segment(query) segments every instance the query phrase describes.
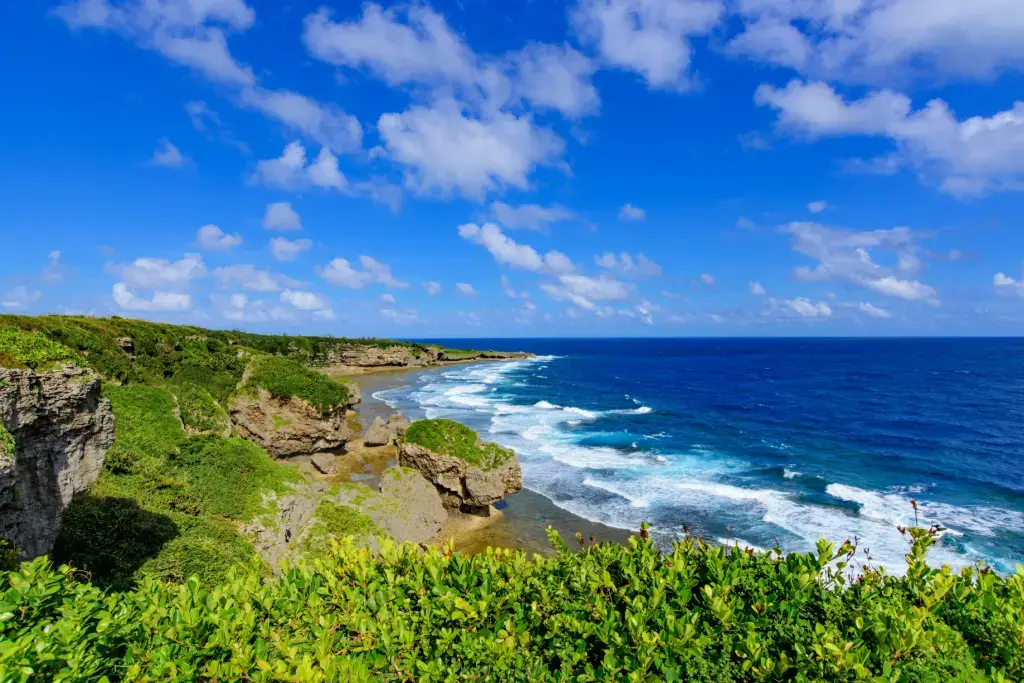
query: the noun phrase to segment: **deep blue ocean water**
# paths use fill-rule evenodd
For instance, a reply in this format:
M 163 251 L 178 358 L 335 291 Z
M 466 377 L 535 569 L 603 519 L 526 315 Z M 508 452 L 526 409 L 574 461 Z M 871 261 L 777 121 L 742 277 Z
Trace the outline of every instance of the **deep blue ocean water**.
M 540 356 L 533 361 L 456 366 L 418 375 L 411 386 L 381 392 L 376 396 L 413 417 L 449 417 L 470 424 L 485 437 L 515 448 L 523 465 L 525 485 L 573 514 L 632 531 L 648 520 L 657 539 L 666 545 L 688 527 L 702 536 L 764 548 L 779 545 L 787 550 L 810 550 L 819 536 L 839 542 L 856 536 L 877 564 L 900 573 L 907 545 L 896 526 L 914 521 L 911 499 L 919 501 L 921 523 L 937 521 L 948 529 L 930 559 L 958 566 L 984 561 L 1005 572 L 1024 562 L 1024 339 L 710 339 L 532 340 L 444 340 L 445 345 L 531 351 Z

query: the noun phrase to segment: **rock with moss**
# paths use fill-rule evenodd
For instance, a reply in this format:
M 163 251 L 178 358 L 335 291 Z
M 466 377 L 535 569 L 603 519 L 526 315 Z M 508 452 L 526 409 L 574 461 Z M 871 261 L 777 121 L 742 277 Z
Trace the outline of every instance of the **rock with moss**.
M 415 469 L 440 492 L 444 507 L 474 514 L 489 514 L 491 505 L 501 500 L 505 495 L 517 492 L 522 488 L 522 470 L 514 452 L 495 443 L 481 441 L 474 429 L 450 420 L 420 420 L 410 426 L 400 443 L 398 461 L 401 466 Z
M 101 396 L 101 384 L 94 372 L 66 364 L 57 370 L 42 373 L 29 369 L 0 369 L 0 523 L 0 535 L 16 544 L 27 557 L 49 554 L 59 531 L 62 515 L 75 494 L 89 487 L 99 476 L 107 450 L 114 441 L 114 418 L 109 402 Z

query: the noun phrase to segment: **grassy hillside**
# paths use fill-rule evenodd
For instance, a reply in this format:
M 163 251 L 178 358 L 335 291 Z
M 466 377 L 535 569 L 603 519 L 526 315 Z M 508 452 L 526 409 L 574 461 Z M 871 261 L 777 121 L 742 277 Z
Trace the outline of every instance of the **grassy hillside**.
M 573 554 L 554 536 L 558 554 L 550 560 L 505 550 L 470 556 L 384 543 L 378 556 L 347 542 L 326 557 L 267 582 L 256 572 L 241 573 L 223 586 L 191 580 L 184 586 L 147 582 L 128 593 L 107 595 L 66 570 L 55 570 L 38 560 L 1 576 L 0 680 L 108 680 L 397 681 L 864 681 L 902 683 L 946 683 L 950 681 L 1019 681 L 1024 673 L 1024 572 L 1006 580 L 993 574 L 929 569 L 923 558 L 935 532 L 916 529 L 905 579 L 868 571 L 859 581 L 847 582 L 841 573 L 856 549 L 820 543 L 817 553 L 780 555 L 711 547 L 689 537 L 663 555 L 647 539 L 634 538 L 628 546 L 598 543 Z
M 482 442 L 477 432 L 467 426 L 452 420 L 444 419 L 424 419 L 412 423 L 404 436 L 405 441 L 422 446 L 438 454 L 461 459 L 471 465 L 479 466 L 485 471 L 499 467 L 514 457 L 514 451 L 492 442 Z

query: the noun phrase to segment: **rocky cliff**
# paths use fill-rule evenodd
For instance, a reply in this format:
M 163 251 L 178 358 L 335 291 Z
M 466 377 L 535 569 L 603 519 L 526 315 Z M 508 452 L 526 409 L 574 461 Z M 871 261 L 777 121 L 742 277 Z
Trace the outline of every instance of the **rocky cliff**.
M 17 543 L 26 557 L 33 557 L 50 553 L 58 532 L 62 514 L 74 495 L 91 485 L 99 475 L 106 451 L 114 440 L 114 418 L 109 402 L 101 396 L 101 384 L 94 372 L 68 365 L 54 372 L 40 373 L 30 370 L 0 369 L 0 422 L 8 437 L 0 451 L 0 536 Z
M 272 396 L 267 390 L 260 389 L 252 394 L 240 394 L 233 399 L 230 405 L 230 415 L 238 434 L 266 450 L 273 457 L 277 458 L 311 454 L 340 448 L 354 435 L 346 420 L 348 406 L 340 405 L 322 414 L 300 398 L 294 397 L 285 399 Z
M 327 371 L 331 374 L 343 374 L 357 372 L 361 369 L 414 367 L 424 367 L 449 363 L 482 360 L 509 360 L 529 358 L 531 354 L 519 352 L 481 351 L 455 351 L 434 346 L 414 346 L 404 345 L 378 346 L 374 345 L 337 343 L 331 347 L 326 355 Z
M 473 514 L 486 515 L 490 513 L 490 506 L 502 499 L 504 495 L 518 492 L 523 486 L 521 466 L 514 455 L 499 466 L 489 469 L 470 464 L 460 458 L 442 455 L 415 443 L 401 442 L 398 460 L 399 465 L 419 471 L 422 476 L 436 488 L 445 507 Z

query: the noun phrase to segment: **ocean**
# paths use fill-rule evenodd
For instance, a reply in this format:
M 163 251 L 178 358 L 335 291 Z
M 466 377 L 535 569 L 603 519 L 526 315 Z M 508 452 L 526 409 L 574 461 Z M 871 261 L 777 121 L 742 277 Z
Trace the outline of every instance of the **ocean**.
M 856 538 L 871 564 L 901 574 L 908 543 L 897 527 L 915 522 L 911 499 L 918 502 L 920 524 L 941 523 L 947 530 L 929 556 L 932 562 L 960 567 L 983 561 L 1003 573 L 1024 562 L 1024 339 L 630 339 L 568 340 L 546 339 L 447 340 L 447 346 L 533 351 L 535 360 L 455 366 L 414 375 L 410 385 L 376 392 L 375 397 L 412 417 L 445 417 L 465 422 L 487 438 L 515 449 L 523 466 L 525 486 L 572 514 L 613 527 L 635 530 L 646 520 L 656 541 L 666 547 L 688 530 L 714 541 L 793 551 L 812 550 L 819 536 L 839 543 Z

